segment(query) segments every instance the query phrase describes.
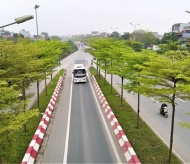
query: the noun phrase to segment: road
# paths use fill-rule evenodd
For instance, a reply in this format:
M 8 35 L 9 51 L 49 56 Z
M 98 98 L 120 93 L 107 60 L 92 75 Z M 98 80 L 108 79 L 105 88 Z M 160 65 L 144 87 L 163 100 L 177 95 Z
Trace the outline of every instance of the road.
M 94 93 L 93 89 L 88 76 L 87 83 L 83 84 L 74 84 L 72 80 L 72 76 L 73 60 L 79 59 L 86 60 L 86 66 L 88 67 L 90 64 L 91 56 L 88 54 L 83 52 L 83 50 L 79 50 L 62 61 L 61 62 L 63 67 L 67 70 L 66 77 L 64 81 L 64 88 L 61 94 L 57 108 L 54 122 L 49 137 L 49 139 L 42 158 L 42 163 L 127 163 L 123 153 L 120 148 L 118 142 L 115 137 L 110 125 L 104 116 L 104 113 L 102 112 L 100 104 Z
M 140 115 L 141 117 L 153 130 L 165 143 L 165 144 L 169 146 L 170 138 L 171 121 L 172 113 L 172 109 L 171 105 L 169 105 L 168 110 L 168 118 L 166 118 L 159 114 L 159 108 L 161 104 L 152 98 L 148 98 L 142 95 L 140 97 Z M 177 103 L 175 115 L 174 136 L 173 145 L 173 149 L 177 156 L 185 163 L 190 163 L 190 158 L 189 154 L 190 150 L 190 131 L 189 129 L 180 127 L 178 123 L 181 122 L 186 122 L 190 123 L 190 117 L 185 114 L 185 113 L 189 111 L 190 102 L 177 99 Z M 128 93 L 125 89 L 124 92 L 124 99 L 132 106 L 135 111 L 137 111 L 137 94 L 132 93 Z M 113 76 L 113 84 L 115 89 L 120 93 L 121 91 L 120 84 L 121 86 L 121 78 L 117 76 Z M 111 79 L 110 75 L 107 75 L 107 80 L 111 83 Z M 125 79 L 124 84 L 127 82 Z
M 170 140 L 171 118 L 172 110 L 170 105 L 169 107 L 169 117 L 165 118 L 159 114 L 159 109 L 160 103 L 156 101 L 152 98 L 148 98 L 141 95 L 140 98 L 140 116 L 167 145 L 169 145 Z M 176 108 L 175 118 L 174 137 L 173 146 L 173 150 L 179 157 L 184 163 L 190 163 L 190 158 L 189 154 L 190 150 L 190 130 L 185 128 L 180 127 L 178 124 L 180 122 L 186 122 L 190 123 L 190 117 L 184 114 L 189 111 L 190 102 L 177 99 L 178 104 Z M 73 82 L 69 81 L 64 82 L 69 86 L 64 88 L 64 92 L 67 92 L 61 97 L 62 101 L 60 103 L 61 109 L 57 111 L 58 118 L 55 120 L 58 127 L 53 130 L 52 129 L 52 133 L 59 133 L 53 142 L 52 140 L 52 145 L 48 148 L 50 149 L 55 147 L 55 153 L 56 151 L 56 147 L 59 152 L 57 156 L 63 156 L 64 151 L 61 147 L 65 146 L 63 142 L 64 138 L 60 137 L 66 135 L 65 128 L 66 130 L 68 111 L 69 106 L 67 105 L 69 101 L 69 97 L 68 97 L 70 90 L 69 91 L 70 86 L 69 85 Z M 81 56 L 90 62 L 93 57 L 89 54 L 82 51 L 84 50 L 80 50 L 75 53 L 69 56 L 61 61 L 61 65 L 58 69 L 64 68 L 66 69 L 70 67 L 72 62 L 77 56 Z M 137 108 L 137 95 L 132 93 L 129 94 L 127 91 L 124 91 L 124 97 L 129 104 L 136 110 Z M 114 76 L 113 81 L 114 88 L 120 93 L 121 88 L 119 86 L 121 83 L 121 78 L 117 76 Z M 75 123 L 71 118 L 71 128 L 77 124 L 79 127 L 79 120 L 75 120 Z M 74 104 L 72 107 L 72 113 L 77 113 L 76 109 Z M 107 75 L 107 79 L 110 83 L 110 75 Z M 70 153 L 71 148 L 68 148 L 68 152 Z M 68 155 L 68 160 L 72 159 Z M 70 133 L 74 133 L 72 129 Z M 66 78 L 71 80 L 71 77 Z M 71 138 L 72 140 L 76 140 L 72 137 Z M 47 155 L 45 156 L 51 156 L 51 154 Z M 80 132 L 75 132 L 78 134 Z M 84 111 L 80 111 L 84 113 Z M 88 147 L 85 148 L 88 149 Z

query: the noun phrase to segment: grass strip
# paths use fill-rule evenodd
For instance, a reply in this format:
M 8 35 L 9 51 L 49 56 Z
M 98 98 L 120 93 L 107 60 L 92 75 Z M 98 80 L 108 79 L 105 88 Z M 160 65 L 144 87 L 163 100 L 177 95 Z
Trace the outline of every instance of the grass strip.
M 111 86 L 107 81 L 105 85 L 104 77 L 100 75 L 100 78 L 96 75 L 97 73 L 96 69 L 92 68 L 90 68 L 90 70 L 91 74 L 95 76 L 96 80 L 112 110 L 114 113 L 120 124 L 131 144 L 133 148 L 140 160 L 142 164 L 161 164 L 168 163 L 169 148 L 168 150 L 168 148 L 163 142 L 152 130 L 140 117 L 139 126 L 139 128 L 137 128 L 137 115 L 136 113 L 130 105 L 124 100 L 123 99 L 123 104 L 121 107 L 120 103 L 121 101 L 117 91 L 113 88 L 112 93 L 111 92 Z M 171 163 L 176 164 L 182 163 L 173 153 Z
M 38 117 L 33 117 L 27 124 L 27 130 L 25 133 L 23 129 L 21 129 L 16 132 L 12 134 L 11 138 L 8 139 L 4 146 L 4 153 L 2 157 L 1 156 L 3 164 L 17 163 L 17 164 L 21 163 L 22 160 L 27 149 L 40 122 L 42 117 L 41 113 Z M 40 95 L 40 110 L 39 108 L 40 113 L 46 112 L 45 111 L 47 106 L 57 85 L 59 78 L 59 77 L 63 75 L 64 71 L 62 68 L 53 79 L 48 85 L 48 93 L 46 96 L 45 89 Z M 32 109 L 36 109 L 37 107 L 37 103 L 35 103 L 32 108 Z

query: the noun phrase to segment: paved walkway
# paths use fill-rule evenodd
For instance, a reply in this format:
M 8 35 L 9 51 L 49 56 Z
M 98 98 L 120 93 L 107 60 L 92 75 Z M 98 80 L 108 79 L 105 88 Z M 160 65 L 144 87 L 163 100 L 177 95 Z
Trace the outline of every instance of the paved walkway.
M 26 92 L 28 95 L 28 93 L 32 93 L 35 95 L 29 99 L 29 101 L 27 109 L 28 109 L 32 108 L 33 104 L 37 101 L 37 82 L 33 82 L 35 83 L 32 83 L 30 87 Z M 39 93 L 40 95 L 45 88 L 45 80 L 42 80 L 39 84 Z M 58 66 L 53 70 L 57 70 L 54 72 L 53 71 L 53 75 L 52 79 L 59 71 L 60 70 L 63 68 L 60 64 L 60 66 Z M 51 76 L 48 76 L 46 80 L 47 84 L 48 85 L 51 81 Z

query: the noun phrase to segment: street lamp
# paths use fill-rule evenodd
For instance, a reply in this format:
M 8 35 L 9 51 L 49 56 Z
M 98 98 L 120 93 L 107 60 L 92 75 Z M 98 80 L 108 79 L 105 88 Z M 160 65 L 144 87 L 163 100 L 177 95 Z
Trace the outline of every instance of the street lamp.
M 39 94 L 40 96 L 39 89 L 39 79 L 37 79 L 37 105 L 39 109 L 40 107 L 40 103 Z M 37 8 L 39 8 L 39 5 L 35 5 L 34 7 L 36 16 L 36 24 L 37 34 L 37 38 L 38 36 L 38 27 L 37 14 Z
M 136 39 L 135 37 L 135 33 L 136 27 L 137 26 L 141 24 L 135 24 L 129 23 L 134 26 L 134 43 Z
M 34 16 L 32 15 L 25 15 L 27 16 L 23 16 L 13 19 L 16 21 L 14 22 L 6 25 L 0 26 L 0 28 L 1 28 L 12 25 L 13 24 L 17 24 L 15 23 L 19 24 L 22 23 L 31 19 L 33 19 Z
M 36 19 L 36 23 L 37 33 L 37 37 L 38 35 L 38 27 L 37 14 L 37 8 L 39 8 L 39 5 L 35 5 L 34 9 L 35 8 Z

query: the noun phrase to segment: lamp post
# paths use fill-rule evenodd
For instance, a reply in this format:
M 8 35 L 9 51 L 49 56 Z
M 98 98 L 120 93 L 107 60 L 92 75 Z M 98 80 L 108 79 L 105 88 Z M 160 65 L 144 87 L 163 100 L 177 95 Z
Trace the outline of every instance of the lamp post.
M 37 105 L 39 109 L 40 107 L 40 100 L 39 95 L 40 97 L 39 88 L 39 79 L 37 79 Z M 38 36 L 38 27 L 37 14 L 37 8 L 39 8 L 39 5 L 35 5 L 34 7 L 36 16 L 36 24 L 37 34 L 37 38 Z
M 27 16 L 22 16 L 14 19 L 15 21 L 15 22 L 1 26 L 0 27 L 1 28 L 12 25 L 13 24 L 18 24 L 22 23 L 31 19 L 33 19 L 34 16 L 32 15 L 25 15 Z
M 137 26 L 141 24 L 135 24 L 129 23 L 134 26 L 134 43 L 136 39 L 135 33 L 136 27 Z
M 36 23 L 37 35 L 38 37 L 38 27 L 37 14 L 37 8 L 39 8 L 39 5 L 35 5 L 34 9 L 35 8 L 36 19 Z

